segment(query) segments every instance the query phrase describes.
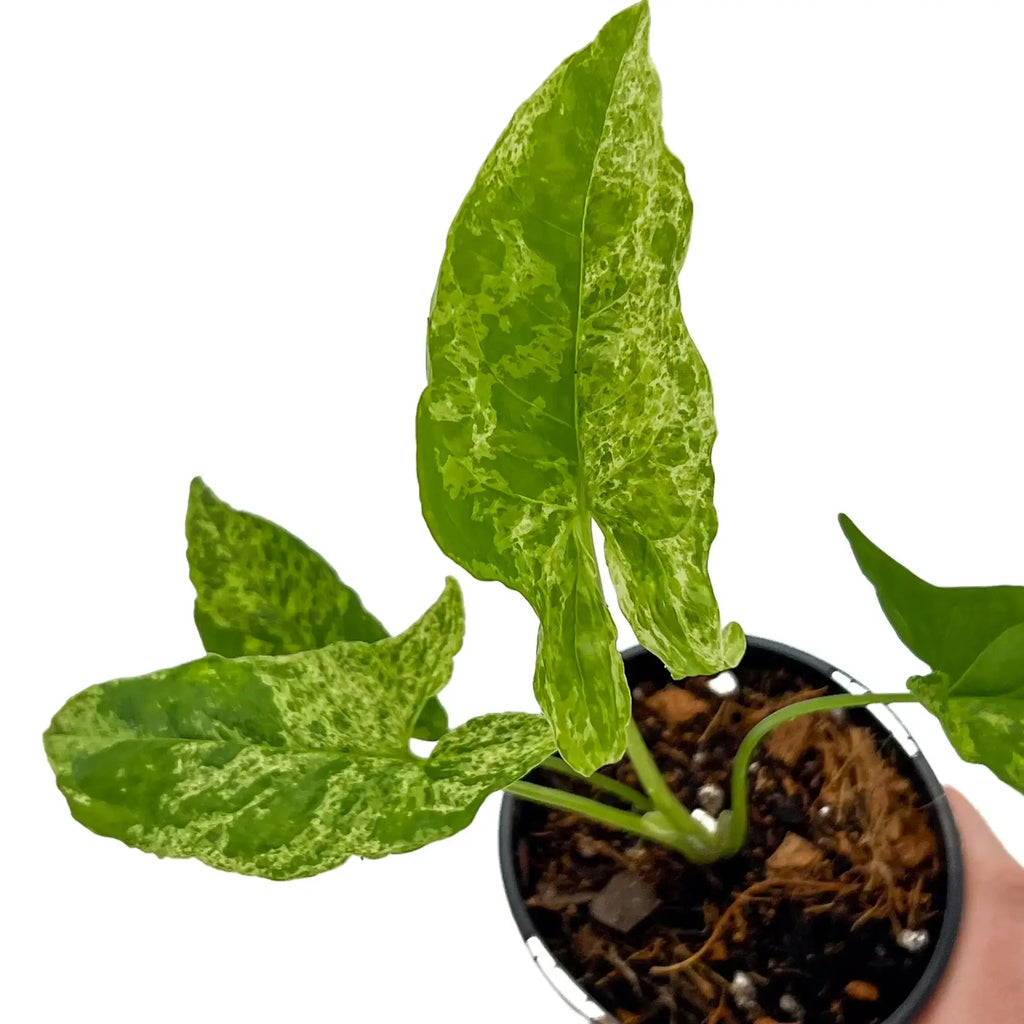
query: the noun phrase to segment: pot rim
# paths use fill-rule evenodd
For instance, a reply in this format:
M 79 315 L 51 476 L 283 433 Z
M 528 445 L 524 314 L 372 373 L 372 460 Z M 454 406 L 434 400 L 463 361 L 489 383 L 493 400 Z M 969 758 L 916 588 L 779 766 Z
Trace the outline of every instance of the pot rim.
M 944 789 L 903 723 L 890 706 L 878 705 L 863 709 L 876 720 L 877 727 L 889 733 L 904 749 L 911 765 L 931 799 L 943 847 L 946 875 L 946 902 L 939 931 L 932 944 L 932 952 L 921 976 L 902 1004 L 885 1020 L 883 1024 L 910 1024 L 937 987 L 951 959 L 961 923 L 964 897 L 964 868 L 959 831 Z M 616 1018 L 593 1000 L 557 960 L 538 934 L 519 888 L 513 840 L 517 807 L 521 801 L 506 792 L 502 798 L 499 817 L 499 858 L 502 881 L 512 914 L 528 952 L 541 972 L 564 1001 L 591 1024 L 621 1024 Z M 776 641 L 747 635 L 747 649 L 795 662 L 802 668 L 818 674 L 839 688 L 855 693 L 868 692 L 869 688 L 851 676 L 822 659 Z M 656 657 L 641 646 L 632 646 L 621 653 L 627 668 L 641 659 Z

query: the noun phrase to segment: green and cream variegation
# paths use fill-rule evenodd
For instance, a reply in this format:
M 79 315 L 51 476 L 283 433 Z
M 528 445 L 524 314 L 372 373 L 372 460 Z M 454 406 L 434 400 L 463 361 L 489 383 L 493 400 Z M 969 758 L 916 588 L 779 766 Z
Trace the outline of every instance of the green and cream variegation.
M 986 765 L 1002 780 L 1024 793 L 1024 622 L 1006 630 L 988 645 L 957 680 L 942 672 L 910 678 L 910 691 L 940 720 L 947 735 L 960 756 L 968 761 Z
M 169 670 L 95 686 L 73 697 L 55 717 L 45 736 L 46 751 L 74 817 L 92 830 L 162 856 L 195 857 L 218 868 L 279 879 L 313 875 L 342 863 L 349 856 L 375 857 L 413 850 L 468 826 L 485 796 L 521 777 L 555 749 L 550 727 L 542 717 L 523 714 L 490 715 L 466 723 L 444 736 L 427 759 L 412 754 L 408 743 L 422 706 L 446 684 L 463 635 L 463 609 L 457 585 L 451 579 L 439 601 L 403 635 L 373 643 L 343 642 L 285 656 L 208 657 Z
M 909 679 L 909 690 L 937 717 L 960 756 L 969 761 L 985 764 L 1000 778 L 1024 793 L 1024 586 L 938 587 L 916 576 L 868 539 L 845 514 L 839 521 L 862 571 L 875 588 L 879 603 L 898 636 L 914 654 L 931 667 L 932 673 Z
M 248 655 L 284 655 L 318 648 L 340 641 L 375 642 L 389 636 L 385 627 L 365 609 L 357 593 L 344 583 L 324 558 L 285 529 L 259 516 L 231 508 L 197 477 L 191 483 L 186 520 L 190 576 L 196 591 L 194 618 L 206 651 L 229 657 Z M 414 736 L 420 739 L 438 739 L 447 729 L 447 714 L 438 700 L 432 697 L 423 708 Z
M 707 572 L 709 548 L 716 530 L 711 452 L 715 431 L 709 376 L 682 320 L 677 280 L 689 240 L 691 207 L 682 166 L 664 145 L 659 82 L 648 53 L 649 8 L 643 2 L 612 18 L 592 44 L 566 60 L 518 111 L 491 153 L 451 227 L 430 313 L 427 384 L 417 413 L 418 469 L 424 517 L 441 548 L 478 578 L 500 580 L 525 595 L 540 618 L 535 691 L 554 724 L 561 754 L 585 774 L 622 755 L 630 703 L 592 542 L 594 521 L 599 525 L 620 605 L 642 643 L 661 657 L 676 676 L 720 671 L 740 660 L 745 638 L 736 623 L 723 630 Z

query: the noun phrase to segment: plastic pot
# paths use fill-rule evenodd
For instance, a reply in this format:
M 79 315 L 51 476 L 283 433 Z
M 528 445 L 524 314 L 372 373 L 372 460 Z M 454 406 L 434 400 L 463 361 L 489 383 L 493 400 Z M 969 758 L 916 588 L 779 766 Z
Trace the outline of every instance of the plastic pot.
M 878 706 L 849 712 L 852 722 L 869 727 L 879 740 L 896 740 L 896 765 L 911 780 L 923 802 L 932 804 L 940 857 L 944 865 L 945 894 L 939 888 L 940 903 L 944 902 L 940 926 L 932 932 L 931 955 L 918 981 L 901 1005 L 885 1019 L 884 1024 L 911 1024 L 936 989 L 952 955 L 961 920 L 963 900 L 963 867 L 959 832 L 942 787 L 901 721 L 888 707 Z M 618 1020 L 599 1005 L 552 955 L 540 937 L 519 885 L 516 856 L 523 802 L 506 793 L 501 807 L 499 827 L 500 868 L 511 911 L 531 957 L 564 1001 L 592 1024 L 619 1024 Z M 768 670 L 789 666 L 814 687 L 826 687 L 832 692 L 865 692 L 867 687 L 822 660 L 782 644 L 749 636 L 743 666 Z M 639 646 L 623 652 L 626 676 L 631 686 L 645 680 L 669 682 L 668 673 L 658 658 Z

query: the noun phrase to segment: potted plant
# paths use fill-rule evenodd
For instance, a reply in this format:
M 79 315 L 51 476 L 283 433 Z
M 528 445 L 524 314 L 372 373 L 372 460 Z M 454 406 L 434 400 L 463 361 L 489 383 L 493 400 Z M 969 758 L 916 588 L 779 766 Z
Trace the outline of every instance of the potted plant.
M 63 705 L 45 735 L 46 752 L 74 817 L 94 831 L 163 856 L 194 857 L 222 869 L 283 880 L 312 875 L 357 858 L 407 852 L 466 828 L 486 796 L 502 789 L 516 799 L 503 816 L 505 876 L 523 930 L 543 929 L 596 1001 L 609 992 L 619 1021 L 906 1021 L 941 973 L 956 931 L 960 896 L 956 834 L 925 764 L 887 737 L 862 708 L 918 699 L 938 716 L 961 756 L 987 764 L 1005 783 L 1024 789 L 1020 670 L 1024 660 L 1024 588 L 935 588 L 909 573 L 844 518 L 840 525 L 900 639 L 933 670 L 896 694 L 849 692 L 829 666 L 722 625 L 706 566 L 716 528 L 711 453 L 715 430 L 708 374 L 681 318 L 677 281 L 689 238 L 691 204 L 681 166 L 662 140 L 659 82 L 647 51 L 649 13 L 644 2 L 612 18 L 592 44 L 567 59 L 518 111 L 485 162 L 451 229 L 430 312 L 427 383 L 417 413 L 418 478 L 425 519 L 441 549 L 477 578 L 501 581 L 524 595 L 540 620 L 534 688 L 543 714 L 489 713 L 451 728 L 439 699 L 462 641 L 463 607 L 455 580 L 413 626 L 392 638 L 320 556 L 279 526 L 226 505 L 198 478 L 191 487 L 186 524 L 196 623 L 208 656 L 184 665 L 88 688 Z M 602 589 L 592 528 L 598 524 L 619 604 L 645 649 L 622 658 Z M 830 965 L 828 985 L 808 985 L 799 955 Z M 428 757 L 412 752 L 411 738 L 435 742 Z

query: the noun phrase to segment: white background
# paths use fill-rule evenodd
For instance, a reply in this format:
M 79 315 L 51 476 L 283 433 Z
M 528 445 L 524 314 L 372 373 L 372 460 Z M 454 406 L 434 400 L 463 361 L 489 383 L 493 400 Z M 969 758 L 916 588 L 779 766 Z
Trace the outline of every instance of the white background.
M 436 0 L 430 3 L 6 3 L 0 23 L 0 339 L 3 343 L 4 907 L 4 1018 L 14 1021 L 477 1021 L 568 1020 L 529 963 L 505 907 L 496 866 L 496 798 L 467 833 L 413 855 L 350 865 L 317 879 L 282 884 L 221 874 L 193 862 L 164 862 L 87 833 L 71 821 L 44 759 L 38 736 L 66 697 L 88 684 L 196 657 L 182 521 L 189 478 L 199 472 L 227 501 L 278 520 L 322 551 L 392 630 L 405 627 L 437 596 L 450 567 L 418 517 L 412 415 L 423 382 L 425 317 L 447 226 L 487 150 L 519 102 L 618 8 L 617 0 Z M 909 566 L 940 584 L 1024 582 L 1021 506 L 1022 254 L 1021 7 L 987 2 L 688 3 L 653 0 L 655 57 L 664 79 L 667 139 L 685 162 L 696 206 L 691 254 L 681 280 L 685 315 L 714 376 L 721 438 L 715 453 L 721 526 L 712 565 L 721 607 L 749 631 L 800 646 L 885 689 L 920 668 L 889 631 L 834 522 L 841 509 Z M 518 595 L 457 573 L 468 597 L 468 638 L 445 699 L 456 722 L 485 710 L 530 709 L 534 621 Z M 1023 801 L 981 769 L 958 764 L 937 727 L 911 709 L 905 715 L 940 774 L 973 797 L 1017 855 L 1024 858 Z

